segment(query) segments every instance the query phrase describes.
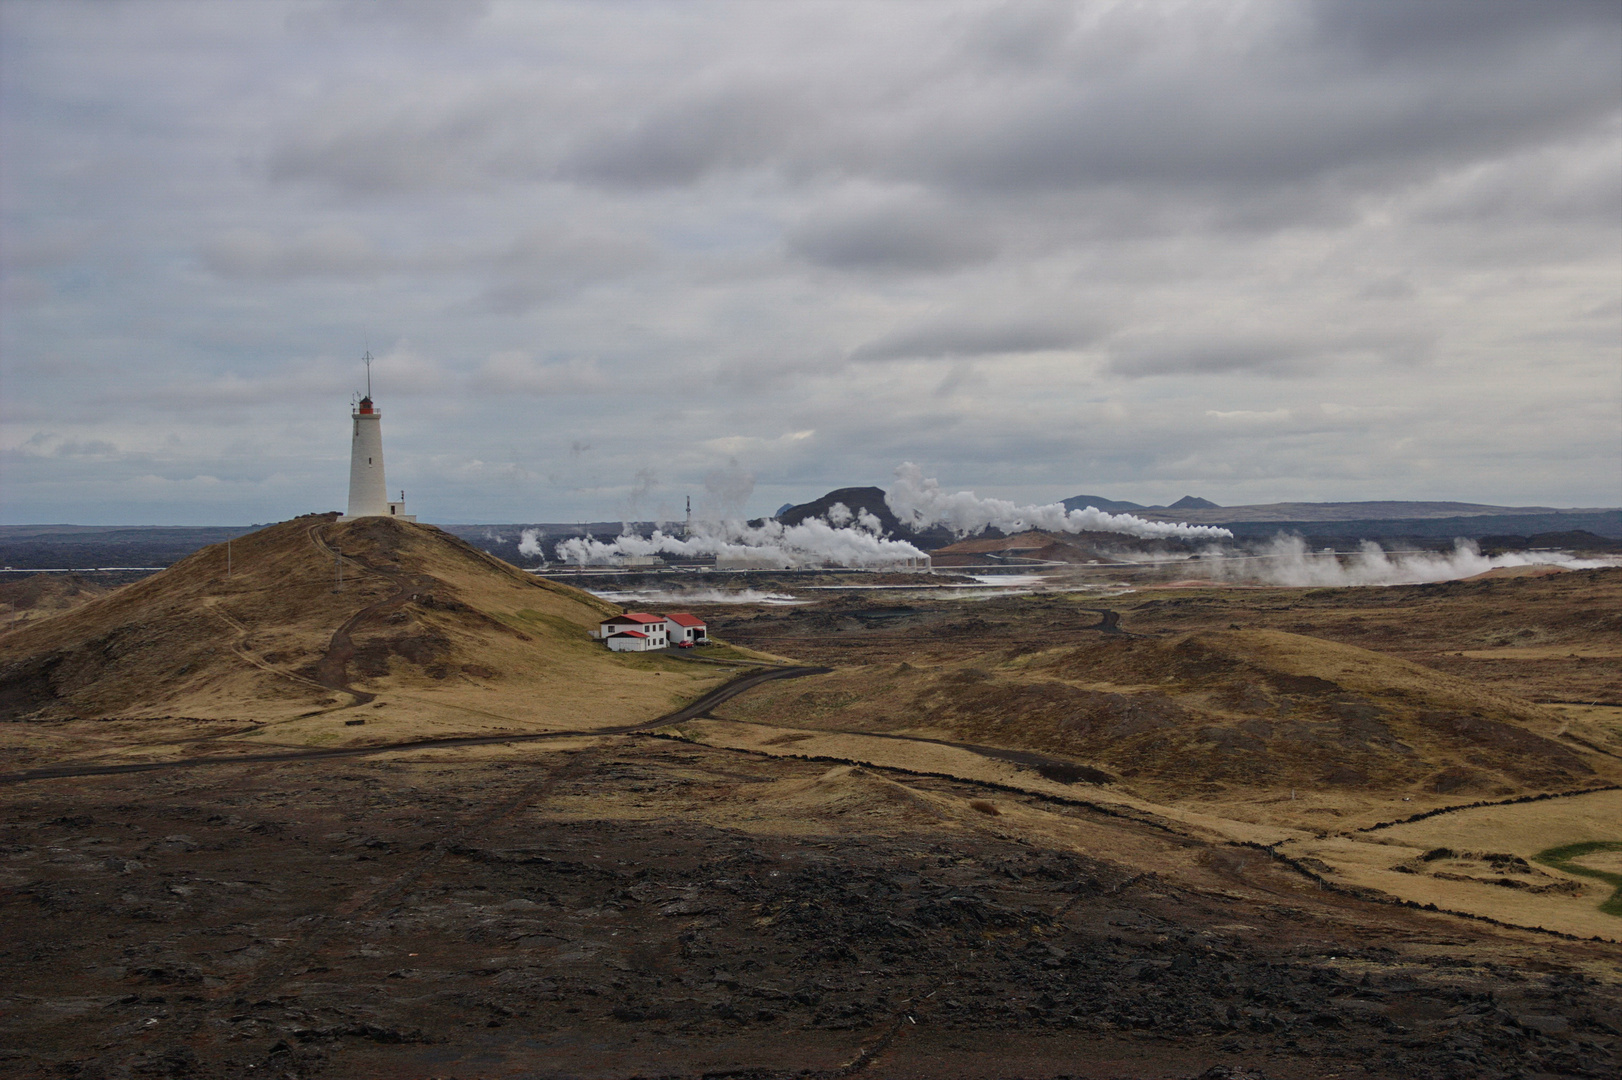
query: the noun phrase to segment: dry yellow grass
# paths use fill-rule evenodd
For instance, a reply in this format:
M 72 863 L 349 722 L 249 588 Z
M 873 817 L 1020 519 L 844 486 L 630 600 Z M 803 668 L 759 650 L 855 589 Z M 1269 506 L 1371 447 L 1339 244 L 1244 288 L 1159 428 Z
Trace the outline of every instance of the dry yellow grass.
M 1280 849 L 1293 857 L 1318 860 L 1328 868 L 1327 877 L 1339 883 L 1372 888 L 1401 899 L 1489 917 L 1516 924 L 1622 941 L 1622 920 L 1598 909 L 1614 890 L 1610 885 L 1530 862 L 1536 854 L 1552 847 L 1584 841 L 1622 841 L 1622 791 L 1607 791 L 1530 803 L 1472 808 L 1369 833 L 1290 841 Z M 1488 855 L 1510 855 L 1530 864 L 1530 873 L 1484 859 Z M 1420 858 L 1444 847 L 1458 857 Z M 1520 882 L 1519 887 L 1493 883 L 1504 879 Z
M 1507 647 L 1459 651 L 1457 655 L 1465 658 L 1489 660 L 1542 660 L 1575 658 L 1586 659 L 1622 659 L 1622 647 L 1597 645 L 1591 646 L 1554 645 L 1531 647 Z
M 1201 632 L 1168 639 L 1109 639 L 1031 652 L 993 652 L 968 660 L 851 666 L 823 676 L 769 687 L 726 706 L 723 716 L 796 727 L 913 734 L 1057 754 L 1117 775 L 1121 788 L 1154 802 L 1220 808 L 1247 820 L 1323 828 L 1351 818 L 1363 824 L 1467 798 L 1569 789 L 1622 776 L 1622 762 L 1560 736 L 1583 733 L 1562 712 L 1401 659 L 1343 643 L 1273 630 Z M 1587 740 L 1603 748 L 1600 733 Z
M 697 720 L 681 725 L 677 733 L 696 742 L 787 757 L 829 758 L 875 766 L 1000 785 L 1014 790 L 1090 802 L 1132 816 L 1166 820 L 1176 831 L 1209 839 L 1269 843 L 1304 835 L 1301 831 L 1274 825 L 1249 822 L 1146 799 L 1112 787 L 1050 780 L 1034 772 L 957 747 L 884 738 L 848 732 L 835 733 L 723 720 Z
M 80 741 L 94 735 L 83 721 L 116 718 L 143 721 L 131 743 L 197 736 L 199 719 L 267 724 L 257 731 L 227 740 L 245 745 L 381 742 L 426 736 L 587 728 L 652 719 L 726 679 L 733 671 L 661 657 L 610 653 L 586 634 L 617 609 L 577 589 L 537 579 L 431 527 L 373 518 L 338 526 L 322 516 L 278 524 L 233 541 L 233 574 L 226 576 L 224 546 L 203 549 L 168 570 L 0 639 L 0 673 L 11 714 L 64 723 Z M 6 739 L 26 757 L 54 753 L 51 731 L 32 725 L 6 725 Z M 352 628 L 352 650 L 334 650 L 334 632 L 363 609 L 382 604 Z M 336 550 L 344 554 L 344 588 L 335 592 Z M 168 751 L 132 748 L 143 755 Z

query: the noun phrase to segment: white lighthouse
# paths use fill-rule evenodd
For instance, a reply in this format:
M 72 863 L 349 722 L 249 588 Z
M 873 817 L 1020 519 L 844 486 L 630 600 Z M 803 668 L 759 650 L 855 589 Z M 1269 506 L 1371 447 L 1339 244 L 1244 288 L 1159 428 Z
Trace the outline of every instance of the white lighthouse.
M 387 494 L 381 433 L 381 412 L 375 407 L 371 394 L 369 370 L 372 359 L 368 351 L 365 357 L 367 368 L 367 393 L 354 408 L 352 414 L 352 450 L 347 514 L 339 518 L 340 522 L 371 516 L 387 516 L 415 522 L 415 517 L 405 514 L 404 493 L 399 501 L 389 501 Z

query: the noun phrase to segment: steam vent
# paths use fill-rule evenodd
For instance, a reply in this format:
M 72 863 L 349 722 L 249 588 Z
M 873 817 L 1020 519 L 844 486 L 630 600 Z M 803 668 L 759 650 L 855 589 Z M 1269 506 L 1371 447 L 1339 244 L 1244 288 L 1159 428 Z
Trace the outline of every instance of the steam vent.
M 373 516 L 388 516 L 415 522 L 414 516 L 405 515 L 404 492 L 400 501 L 389 501 L 387 494 L 381 432 L 381 412 L 377 409 L 371 396 L 369 372 L 371 358 L 369 353 L 366 357 L 368 373 L 368 393 L 358 402 L 352 413 L 352 450 L 347 513 L 338 520 L 344 521 Z

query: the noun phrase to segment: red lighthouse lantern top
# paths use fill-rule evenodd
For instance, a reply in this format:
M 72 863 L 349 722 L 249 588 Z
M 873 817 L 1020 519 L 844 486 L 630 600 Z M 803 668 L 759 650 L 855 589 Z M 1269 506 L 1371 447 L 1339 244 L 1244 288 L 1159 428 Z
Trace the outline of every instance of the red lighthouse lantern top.
M 369 415 L 374 413 L 373 401 L 369 396 L 361 398 L 358 408 L 358 413 L 362 415 Z

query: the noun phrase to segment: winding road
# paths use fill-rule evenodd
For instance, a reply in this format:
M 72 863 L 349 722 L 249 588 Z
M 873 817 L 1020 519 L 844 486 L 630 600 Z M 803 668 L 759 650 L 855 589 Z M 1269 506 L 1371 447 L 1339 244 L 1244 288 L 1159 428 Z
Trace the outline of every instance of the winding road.
M 414 740 L 369 745 L 172 759 L 164 761 L 101 765 L 62 765 L 0 775 L 0 785 L 40 780 L 257 763 L 273 763 L 360 757 L 402 751 L 503 744 L 626 734 L 685 722 L 764 682 L 827 673 L 832 669 L 824 667 L 770 667 L 750 672 L 706 693 L 681 709 L 647 721 L 607 727 L 522 734 L 505 734 Z

